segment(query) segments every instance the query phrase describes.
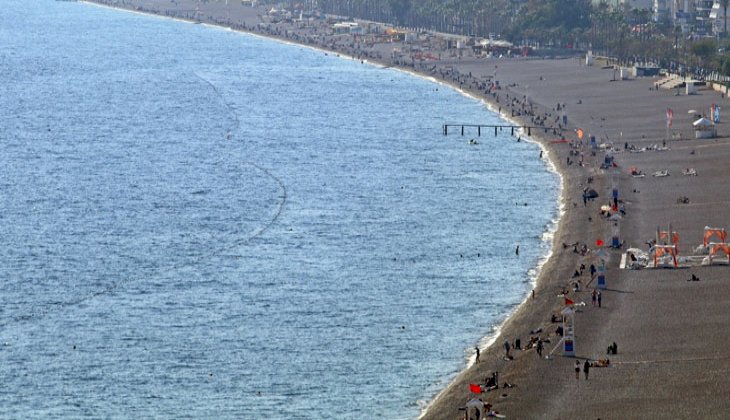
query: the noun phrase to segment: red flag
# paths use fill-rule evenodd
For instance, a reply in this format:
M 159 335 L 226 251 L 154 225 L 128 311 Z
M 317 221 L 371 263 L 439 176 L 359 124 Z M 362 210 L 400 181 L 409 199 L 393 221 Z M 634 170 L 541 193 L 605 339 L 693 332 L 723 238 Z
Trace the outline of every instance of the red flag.
M 573 303 L 575 302 L 570 299 L 566 298 L 565 299 L 565 305 L 568 306 L 575 304 Z
M 673 110 L 671 108 L 667 108 L 666 114 L 667 122 L 667 127 L 672 127 L 673 114 Z
M 470 387 L 470 391 L 475 394 L 479 394 L 481 393 L 481 389 L 480 385 L 476 384 L 470 384 L 469 387 Z

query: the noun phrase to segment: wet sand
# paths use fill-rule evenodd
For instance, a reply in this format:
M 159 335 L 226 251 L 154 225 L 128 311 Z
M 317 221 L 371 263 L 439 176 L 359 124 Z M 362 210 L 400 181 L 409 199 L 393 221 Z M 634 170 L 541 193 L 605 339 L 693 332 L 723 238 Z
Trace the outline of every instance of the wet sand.
M 555 234 L 553 254 L 540 273 L 534 299 L 528 298 L 505 323 L 493 346 L 481 351 L 481 362 L 464 370 L 432 403 L 423 419 L 463 419 L 462 406 L 475 395 L 469 393 L 469 383 L 481 383 L 493 371 L 500 371 L 500 386 L 506 382 L 516 385 L 484 393 L 479 396 L 509 418 L 724 418 L 730 410 L 730 352 L 726 349 L 730 334 L 724 325 L 730 317 L 730 294 L 725 283 L 730 271 L 726 266 L 631 271 L 618 269 L 622 250 L 608 250 L 607 289 L 602 292 L 602 308 L 591 306 L 591 290 L 594 285 L 586 269 L 581 277 L 582 290 L 568 295 L 573 301 L 588 303 L 576 313 L 576 356 L 579 361 L 609 357 L 612 367 L 591 369 L 590 380 L 576 380 L 572 369 L 576 358 L 564 357 L 558 348 L 549 359 L 537 357 L 535 349 L 513 351 L 514 360 L 504 360 L 503 341 L 520 338 L 524 347 L 534 329 L 541 329 L 547 355 L 559 342 L 550 316 L 565 307 L 559 292 L 573 281 L 572 274 L 579 265 L 597 264 L 596 239 L 609 243 L 614 225 L 599 215 L 599 207 L 610 200 L 612 188 L 617 188 L 627 213 L 618 227 L 624 246 L 648 249 L 646 240 L 653 239 L 658 225 L 666 230 L 669 223 L 680 235 L 680 255 L 686 255 L 702 241 L 704 226 L 727 227 L 730 186 L 725 181 L 730 154 L 730 128 L 722 123 L 717 126 L 719 139 L 693 140 L 691 109 L 705 112 L 713 102 L 724 109 L 729 103 L 718 91 L 701 90 L 694 95 L 677 94 L 676 90 L 652 89 L 657 77 L 612 81 L 618 74 L 599 63 L 587 68 L 577 59 L 483 59 L 465 55 L 460 59 L 434 42 L 431 53 L 442 59 L 420 62 L 392 52 L 405 46 L 400 43 L 373 43 L 347 35 L 328 36 L 324 26 L 308 27 L 286 23 L 257 27 L 263 10 L 217 2 L 200 3 L 193 0 L 107 0 L 110 5 L 223 25 L 321 48 L 431 76 L 482 97 L 510 118 L 513 108 L 521 113 L 528 98 L 532 105 L 532 115 L 513 117 L 533 126 L 536 116 L 548 115 L 545 126 L 553 126 L 562 113 L 554 109 L 558 103 L 565 104 L 568 121 L 566 139 L 578 141 L 573 129 L 582 128 L 587 135 L 581 143 L 552 143 L 561 138 L 560 131 L 533 129 L 532 136 L 542 143 L 564 180 L 562 203 L 566 211 Z M 617 169 L 600 169 L 605 153 L 599 150 L 594 157 L 585 141 L 592 133 L 602 142 L 614 142 Z M 664 143 L 670 150 L 633 153 L 624 150 L 625 142 L 640 148 Z M 582 194 L 584 187 L 594 188 L 601 196 L 583 206 Z M 591 249 L 584 257 L 561 244 L 584 243 Z M 667 138 L 665 109 L 674 109 L 673 126 Z M 648 175 L 643 178 L 632 178 L 626 170 L 635 165 Z M 606 347 L 613 342 L 618 343 L 618 354 L 606 356 Z M 698 176 L 682 176 L 682 168 L 695 167 Z M 669 177 L 651 177 L 653 171 L 670 170 Z M 492 90 L 487 79 L 499 80 L 501 90 Z M 676 203 L 682 195 L 691 199 L 688 204 Z M 702 280 L 695 282 L 685 281 L 694 273 Z M 519 102 L 510 109 L 513 98 Z

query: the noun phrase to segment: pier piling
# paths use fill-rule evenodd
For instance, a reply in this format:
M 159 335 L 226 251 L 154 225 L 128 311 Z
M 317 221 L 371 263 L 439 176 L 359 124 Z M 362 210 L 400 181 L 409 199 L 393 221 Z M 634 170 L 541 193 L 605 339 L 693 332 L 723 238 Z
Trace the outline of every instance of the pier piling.
M 554 135 L 562 135 L 568 128 L 537 126 L 520 126 L 504 124 L 503 125 L 487 124 L 443 124 L 443 136 L 449 136 L 449 127 L 455 127 L 460 128 L 460 132 L 461 136 L 464 136 L 466 132 L 466 128 L 477 128 L 477 136 L 481 137 L 481 132 L 482 128 L 493 128 L 495 137 L 506 128 L 510 128 L 510 134 L 514 137 L 516 129 L 525 131 L 530 137 L 532 128 L 542 129 L 547 134 L 551 129 Z

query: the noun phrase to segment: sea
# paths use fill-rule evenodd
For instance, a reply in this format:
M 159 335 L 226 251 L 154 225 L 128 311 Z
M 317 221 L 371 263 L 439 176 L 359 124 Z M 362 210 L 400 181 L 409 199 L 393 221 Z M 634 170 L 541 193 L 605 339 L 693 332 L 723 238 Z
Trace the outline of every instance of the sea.
M 540 147 L 524 138 L 520 142 L 508 131 L 443 135 L 442 123 L 505 123 L 482 102 L 432 80 L 311 49 L 208 26 L 104 8 L 80 2 L 3 0 L 0 10 L 0 338 L 0 418 L 416 419 L 438 392 L 469 364 L 475 344 L 487 344 L 502 322 L 528 295 L 540 265 L 549 253 L 558 207 L 560 178 L 540 156 Z

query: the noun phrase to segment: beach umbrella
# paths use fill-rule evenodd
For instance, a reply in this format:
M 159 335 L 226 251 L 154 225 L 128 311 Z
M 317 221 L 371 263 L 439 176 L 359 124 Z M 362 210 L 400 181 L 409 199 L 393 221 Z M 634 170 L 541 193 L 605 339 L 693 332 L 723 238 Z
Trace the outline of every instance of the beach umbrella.
M 477 416 L 480 420 L 485 409 L 484 402 L 479 399 L 474 398 L 468 402 L 466 406 L 467 413 L 470 419 L 473 411 Z

